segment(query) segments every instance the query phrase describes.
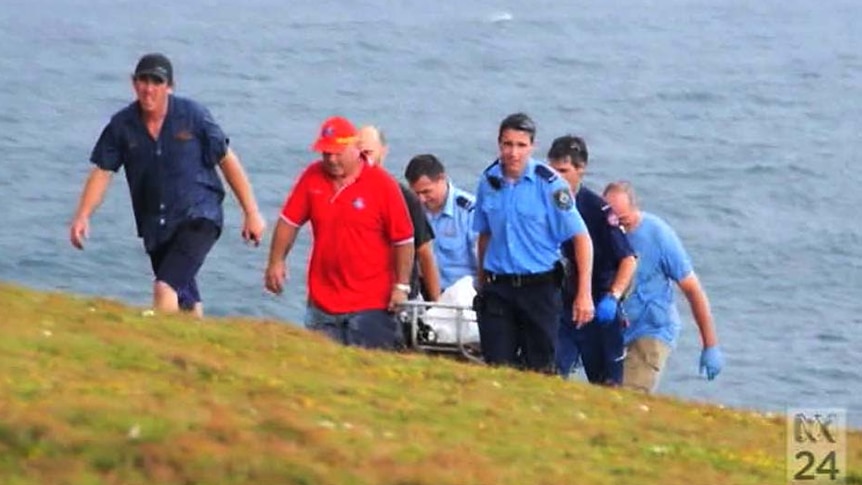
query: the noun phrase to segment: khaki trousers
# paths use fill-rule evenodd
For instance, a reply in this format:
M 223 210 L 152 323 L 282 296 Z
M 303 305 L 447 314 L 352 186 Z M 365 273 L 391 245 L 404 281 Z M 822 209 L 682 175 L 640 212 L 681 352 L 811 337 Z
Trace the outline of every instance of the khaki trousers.
M 652 338 L 640 338 L 631 343 L 627 348 L 627 353 L 624 362 L 623 386 L 649 393 L 654 392 L 657 386 L 671 350 L 667 344 L 660 340 Z

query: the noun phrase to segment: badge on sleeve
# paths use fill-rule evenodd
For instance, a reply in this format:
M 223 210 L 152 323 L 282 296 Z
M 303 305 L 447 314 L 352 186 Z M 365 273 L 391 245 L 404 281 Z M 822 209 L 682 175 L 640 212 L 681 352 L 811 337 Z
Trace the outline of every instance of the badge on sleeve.
M 553 194 L 554 203 L 559 209 L 564 210 L 570 210 L 573 206 L 573 199 L 568 189 L 557 189 Z

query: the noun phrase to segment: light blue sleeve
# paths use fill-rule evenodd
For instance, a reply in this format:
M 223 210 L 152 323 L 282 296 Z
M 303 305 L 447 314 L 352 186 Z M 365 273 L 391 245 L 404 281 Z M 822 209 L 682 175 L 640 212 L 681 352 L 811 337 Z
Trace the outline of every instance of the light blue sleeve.
M 479 234 L 490 233 L 490 226 L 486 214 L 483 209 L 483 205 L 485 197 L 485 189 L 486 183 L 484 180 L 480 180 L 476 192 L 475 208 L 473 212 L 472 227 L 473 231 Z
M 662 252 L 662 268 L 666 275 L 678 283 L 693 272 L 693 266 L 689 257 L 675 231 L 667 224 L 663 223 L 660 237 Z
M 546 203 L 548 207 L 549 219 L 552 236 L 559 245 L 577 235 L 587 233 L 587 227 L 576 207 L 575 198 L 565 181 L 558 177 L 546 185 Z

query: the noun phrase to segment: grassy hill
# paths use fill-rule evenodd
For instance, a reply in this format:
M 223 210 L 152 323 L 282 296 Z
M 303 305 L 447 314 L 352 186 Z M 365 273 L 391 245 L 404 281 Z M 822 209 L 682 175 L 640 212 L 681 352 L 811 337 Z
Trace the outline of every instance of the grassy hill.
M 104 300 L 43 293 L 0 284 L 0 484 L 311 484 L 784 484 L 785 430 L 783 417 L 766 418 L 762 415 L 589 386 L 511 370 L 489 368 L 411 354 L 387 354 L 343 348 L 293 326 L 266 321 L 145 317 L 140 310 Z M 856 471 L 849 483 L 862 483 L 862 433 L 849 433 L 848 467 Z

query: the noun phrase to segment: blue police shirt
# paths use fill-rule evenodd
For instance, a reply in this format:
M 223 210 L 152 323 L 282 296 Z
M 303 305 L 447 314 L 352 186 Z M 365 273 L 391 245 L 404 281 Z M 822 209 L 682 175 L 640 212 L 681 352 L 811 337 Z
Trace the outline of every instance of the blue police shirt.
M 435 238 L 433 245 L 436 260 L 439 270 L 441 288 L 446 289 L 463 277 L 476 274 L 477 268 L 476 244 L 477 234 L 473 229 L 473 223 L 475 207 L 475 197 L 471 194 L 456 187 L 449 181 L 447 189 L 447 197 L 441 210 L 436 215 L 426 210 L 426 215 L 434 230 Z
M 491 234 L 483 260 L 484 269 L 495 273 L 514 274 L 540 273 L 552 270 L 560 255 L 560 246 L 564 241 L 587 231 L 583 220 L 577 211 L 569 187 L 551 167 L 530 158 L 521 177 L 513 182 L 507 181 L 503 175 L 499 160 L 486 169 L 478 185 L 473 229 L 480 234 Z
M 636 254 L 619 224 L 617 216 L 603 198 L 582 184 L 579 188 L 575 197 L 577 209 L 585 223 L 591 238 L 593 247 L 593 260 L 592 283 L 593 297 L 595 301 L 599 301 L 609 290 L 616 276 L 617 270 L 622 259 Z M 573 299 L 577 293 L 577 279 L 568 278 L 564 286 L 566 299 Z M 573 240 L 569 239 L 563 243 L 562 248 L 563 255 L 574 265 L 575 259 Z
M 157 140 L 153 139 L 143 122 L 138 103 L 134 102 L 116 113 L 104 129 L 91 154 L 91 162 L 102 169 L 117 172 L 122 166 L 128 183 L 138 234 L 143 239 L 146 251 L 152 251 L 169 239 L 179 224 L 191 219 L 204 218 L 212 220 L 220 229 L 223 223 L 222 203 L 225 193 L 224 188 L 215 168 L 227 153 L 228 139 L 207 109 L 192 100 L 170 95 L 167 114 Z
M 639 225 L 627 233 L 628 239 L 638 256 L 638 265 L 635 275 L 634 289 L 622 305 L 631 323 L 624 333 L 624 340 L 626 345 L 639 338 L 648 337 L 660 340 L 674 348 L 680 330 L 681 320 L 675 303 L 674 284 L 689 276 L 694 270 L 689 257 L 674 230 L 664 221 L 653 214 L 642 212 L 642 219 Z

